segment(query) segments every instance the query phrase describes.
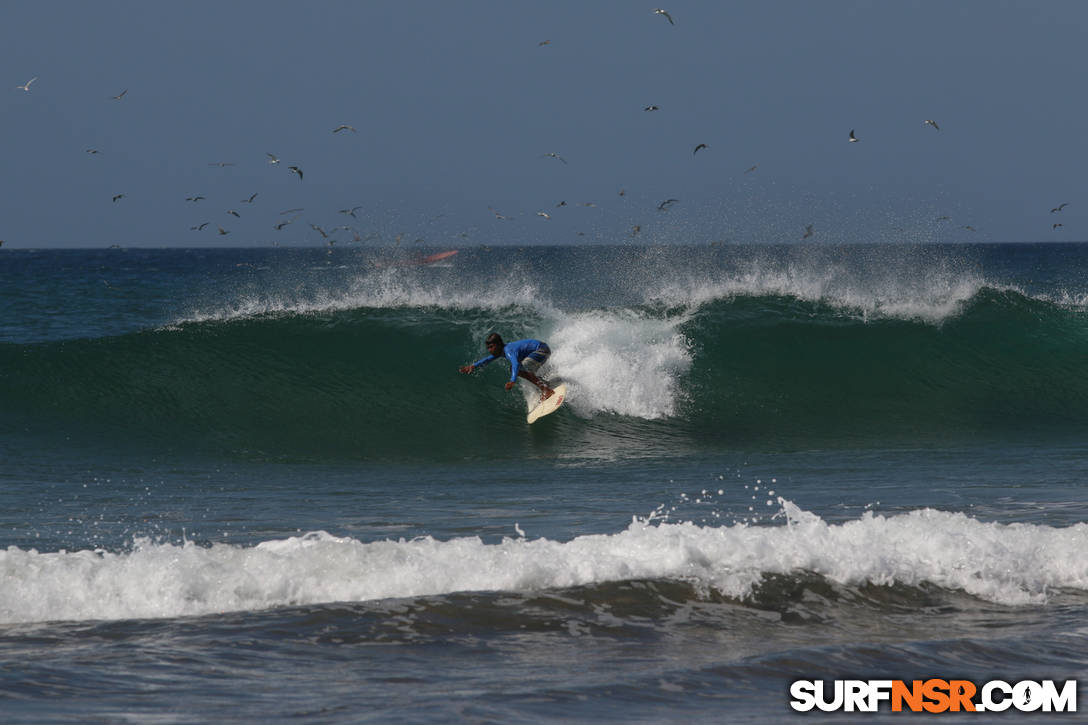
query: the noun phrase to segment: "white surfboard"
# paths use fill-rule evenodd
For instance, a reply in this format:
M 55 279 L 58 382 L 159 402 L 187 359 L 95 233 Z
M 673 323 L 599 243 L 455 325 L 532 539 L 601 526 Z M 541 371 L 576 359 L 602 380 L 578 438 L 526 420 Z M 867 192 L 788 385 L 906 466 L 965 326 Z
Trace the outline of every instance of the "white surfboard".
M 527 422 L 531 424 L 541 417 L 549 414 L 558 409 L 563 402 L 566 396 L 567 390 L 565 383 L 561 383 L 553 388 L 554 394 L 548 398 L 542 401 L 527 414 Z

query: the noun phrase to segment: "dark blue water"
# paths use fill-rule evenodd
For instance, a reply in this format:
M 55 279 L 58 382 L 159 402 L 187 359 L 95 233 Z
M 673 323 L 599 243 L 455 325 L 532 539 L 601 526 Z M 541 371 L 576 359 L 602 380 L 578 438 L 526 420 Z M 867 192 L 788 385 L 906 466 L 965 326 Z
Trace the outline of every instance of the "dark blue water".
M 792 680 L 852 678 L 1084 679 L 1088 605 L 1088 384 L 1088 245 L 466 249 L 434 265 L 369 249 L 7 251 L 0 257 L 0 505 L 0 708 L 7 722 L 188 722 L 679 721 L 771 722 L 794 718 L 787 697 Z M 501 363 L 464 377 L 456 367 L 479 357 L 491 331 L 546 339 L 554 350 L 547 375 L 568 381 L 571 399 L 555 414 L 528 427 L 529 390 L 504 391 Z

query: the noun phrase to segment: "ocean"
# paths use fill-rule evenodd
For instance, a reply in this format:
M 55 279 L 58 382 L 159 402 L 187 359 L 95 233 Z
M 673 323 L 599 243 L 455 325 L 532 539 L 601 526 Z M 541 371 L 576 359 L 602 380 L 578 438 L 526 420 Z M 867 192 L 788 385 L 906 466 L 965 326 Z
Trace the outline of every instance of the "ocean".
M 1083 712 L 1088 672 L 1088 244 L 468 247 L 430 264 L 427 250 L 338 248 L 1 250 L 0 267 L 0 718 L 4 723 L 584 723 L 933 721 L 932 713 L 795 711 L 793 682 L 855 680 L 1076 681 Z M 568 382 L 569 398 L 556 413 L 526 425 L 533 394 L 524 383 L 507 393 L 505 362 L 462 376 L 458 367 L 481 357 L 488 332 L 546 340 L 554 350 L 543 377 Z M 1075 720 L 1018 700 L 999 722 Z M 984 722 L 977 712 L 947 712 L 941 721 Z

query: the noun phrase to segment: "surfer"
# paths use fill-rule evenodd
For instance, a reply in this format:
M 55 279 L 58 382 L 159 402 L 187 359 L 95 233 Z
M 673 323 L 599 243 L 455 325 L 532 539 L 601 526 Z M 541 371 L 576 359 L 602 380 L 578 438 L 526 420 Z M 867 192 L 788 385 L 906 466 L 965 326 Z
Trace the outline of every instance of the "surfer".
M 511 379 L 505 385 L 506 390 L 512 390 L 518 377 L 523 377 L 542 391 L 542 400 L 550 397 L 556 392 L 535 374 L 550 356 L 550 349 L 546 343 L 535 339 L 523 339 L 506 344 L 498 333 L 490 333 L 485 341 L 489 355 L 473 363 L 459 368 L 460 373 L 471 373 L 477 368 L 488 364 L 501 356 L 505 356 L 509 360 L 511 367 Z

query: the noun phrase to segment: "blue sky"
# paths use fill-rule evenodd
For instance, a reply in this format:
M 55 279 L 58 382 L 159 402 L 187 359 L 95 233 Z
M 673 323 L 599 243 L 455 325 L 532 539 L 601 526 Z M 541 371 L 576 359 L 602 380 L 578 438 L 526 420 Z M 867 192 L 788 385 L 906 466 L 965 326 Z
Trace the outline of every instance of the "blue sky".
M 8 3 L 0 36 L 3 193 L 0 226 L 4 247 L 321 245 L 327 242 L 315 225 L 341 245 L 795 242 L 813 225 L 806 243 L 1088 240 L 1085 72 L 1088 68 L 1088 2 L 917 1 L 913 2 L 667 2 L 673 25 L 649 2 L 396 2 L 43 2 Z

